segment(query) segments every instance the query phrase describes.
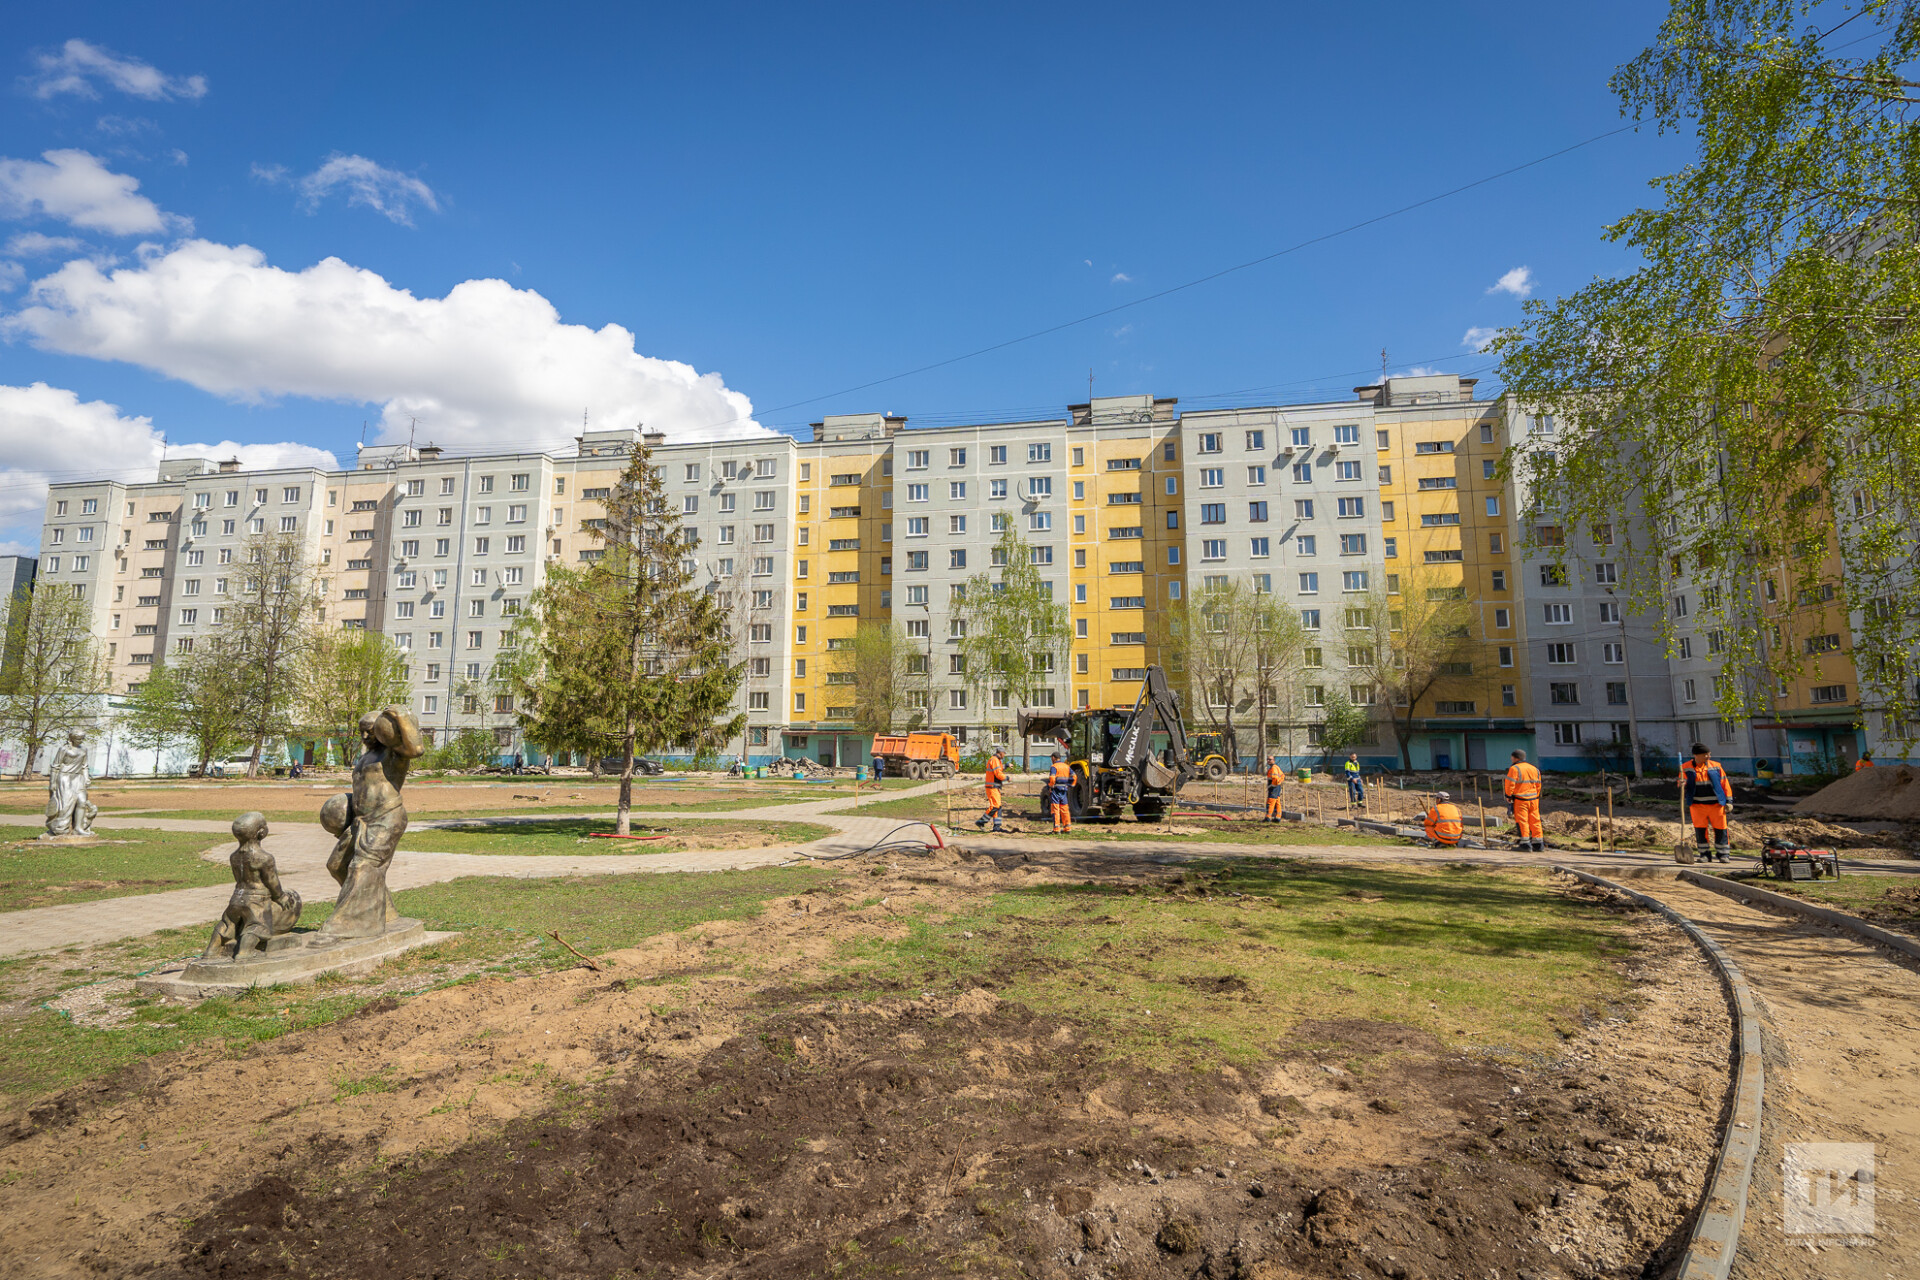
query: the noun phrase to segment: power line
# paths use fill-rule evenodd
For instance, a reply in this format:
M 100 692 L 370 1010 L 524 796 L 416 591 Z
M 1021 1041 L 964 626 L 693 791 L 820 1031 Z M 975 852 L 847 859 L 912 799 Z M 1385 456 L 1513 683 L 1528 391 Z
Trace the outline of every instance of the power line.
M 1628 123 L 1464 184 L 1288 246 L 1126 302 L 894 374 L 765 410 L 768 416 L 907 378 L 985 355 L 1154 302 L 1378 224 L 1529 169 L 1638 127 L 1637 123 Z M 707 431 L 749 420 L 742 416 L 698 428 Z

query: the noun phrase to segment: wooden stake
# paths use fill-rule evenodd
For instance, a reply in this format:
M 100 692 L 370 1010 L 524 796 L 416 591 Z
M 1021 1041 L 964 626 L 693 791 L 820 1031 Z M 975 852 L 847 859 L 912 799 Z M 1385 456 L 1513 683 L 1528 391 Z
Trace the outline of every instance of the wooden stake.
M 565 940 L 557 931 L 548 931 L 550 937 L 578 958 L 590 969 L 597 972 L 605 972 L 605 966 L 591 957 L 587 956 Z
M 1614 838 L 1614 831 L 1613 794 L 1611 784 L 1608 784 L 1607 805 L 1607 828 L 1610 843 Z
M 1601 835 L 1600 809 L 1597 803 L 1595 806 L 1595 826 L 1596 852 L 1603 851 Z

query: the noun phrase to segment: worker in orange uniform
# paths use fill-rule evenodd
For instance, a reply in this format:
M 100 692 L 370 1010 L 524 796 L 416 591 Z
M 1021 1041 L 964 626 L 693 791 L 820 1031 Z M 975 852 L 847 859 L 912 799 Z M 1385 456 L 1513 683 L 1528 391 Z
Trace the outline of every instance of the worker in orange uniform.
M 1278 763 L 1278 755 L 1268 756 L 1268 766 L 1265 774 L 1267 790 L 1266 813 L 1265 822 L 1282 822 L 1282 787 L 1284 775 Z
M 1509 801 L 1510 811 L 1517 826 L 1521 850 L 1542 851 L 1546 848 L 1539 804 L 1542 786 L 1542 776 L 1538 768 L 1527 762 L 1524 750 L 1514 750 L 1511 754 L 1512 763 L 1505 776 L 1504 791 Z
M 1452 803 L 1448 792 L 1442 791 L 1436 794 L 1435 802 L 1425 814 L 1424 827 L 1426 837 L 1436 845 L 1450 847 L 1456 846 L 1464 834 L 1464 815 L 1460 808 Z
M 1054 834 L 1064 834 L 1070 830 L 1069 794 L 1072 783 L 1072 775 L 1063 753 L 1056 751 L 1053 755 L 1051 768 L 1048 779 L 1048 793 Z
M 1871 750 L 1862 750 L 1862 752 L 1854 767 L 1854 772 L 1875 767 Z
M 1004 830 L 1002 823 L 1002 788 L 1008 779 L 1000 748 L 995 746 L 986 765 L 984 780 L 986 803 L 985 811 L 976 821 L 976 827 L 983 828 L 991 821 L 993 831 L 1000 832 Z
M 1695 832 L 1696 854 L 1701 861 L 1729 861 L 1729 838 L 1728 817 L 1732 804 L 1731 788 L 1724 768 L 1710 757 L 1706 744 L 1695 742 L 1692 747 L 1692 759 L 1682 764 L 1680 781 L 1690 820 Z M 1710 848 L 1709 831 L 1713 834 Z

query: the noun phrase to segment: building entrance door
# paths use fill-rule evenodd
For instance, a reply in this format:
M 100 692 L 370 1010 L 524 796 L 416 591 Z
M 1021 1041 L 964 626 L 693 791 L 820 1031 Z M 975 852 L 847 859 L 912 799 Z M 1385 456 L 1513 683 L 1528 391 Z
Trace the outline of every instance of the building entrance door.
M 1467 769 L 1477 771 L 1484 771 L 1487 767 L 1487 746 L 1485 738 L 1468 736 L 1465 741 Z

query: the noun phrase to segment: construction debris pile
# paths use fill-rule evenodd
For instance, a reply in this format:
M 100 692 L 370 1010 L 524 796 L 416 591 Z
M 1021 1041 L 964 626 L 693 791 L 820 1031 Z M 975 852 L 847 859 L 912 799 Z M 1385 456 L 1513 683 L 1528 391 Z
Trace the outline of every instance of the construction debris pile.
M 1795 805 L 1797 813 L 1861 820 L 1920 821 L 1920 774 L 1910 765 L 1862 768 L 1836 781 Z

